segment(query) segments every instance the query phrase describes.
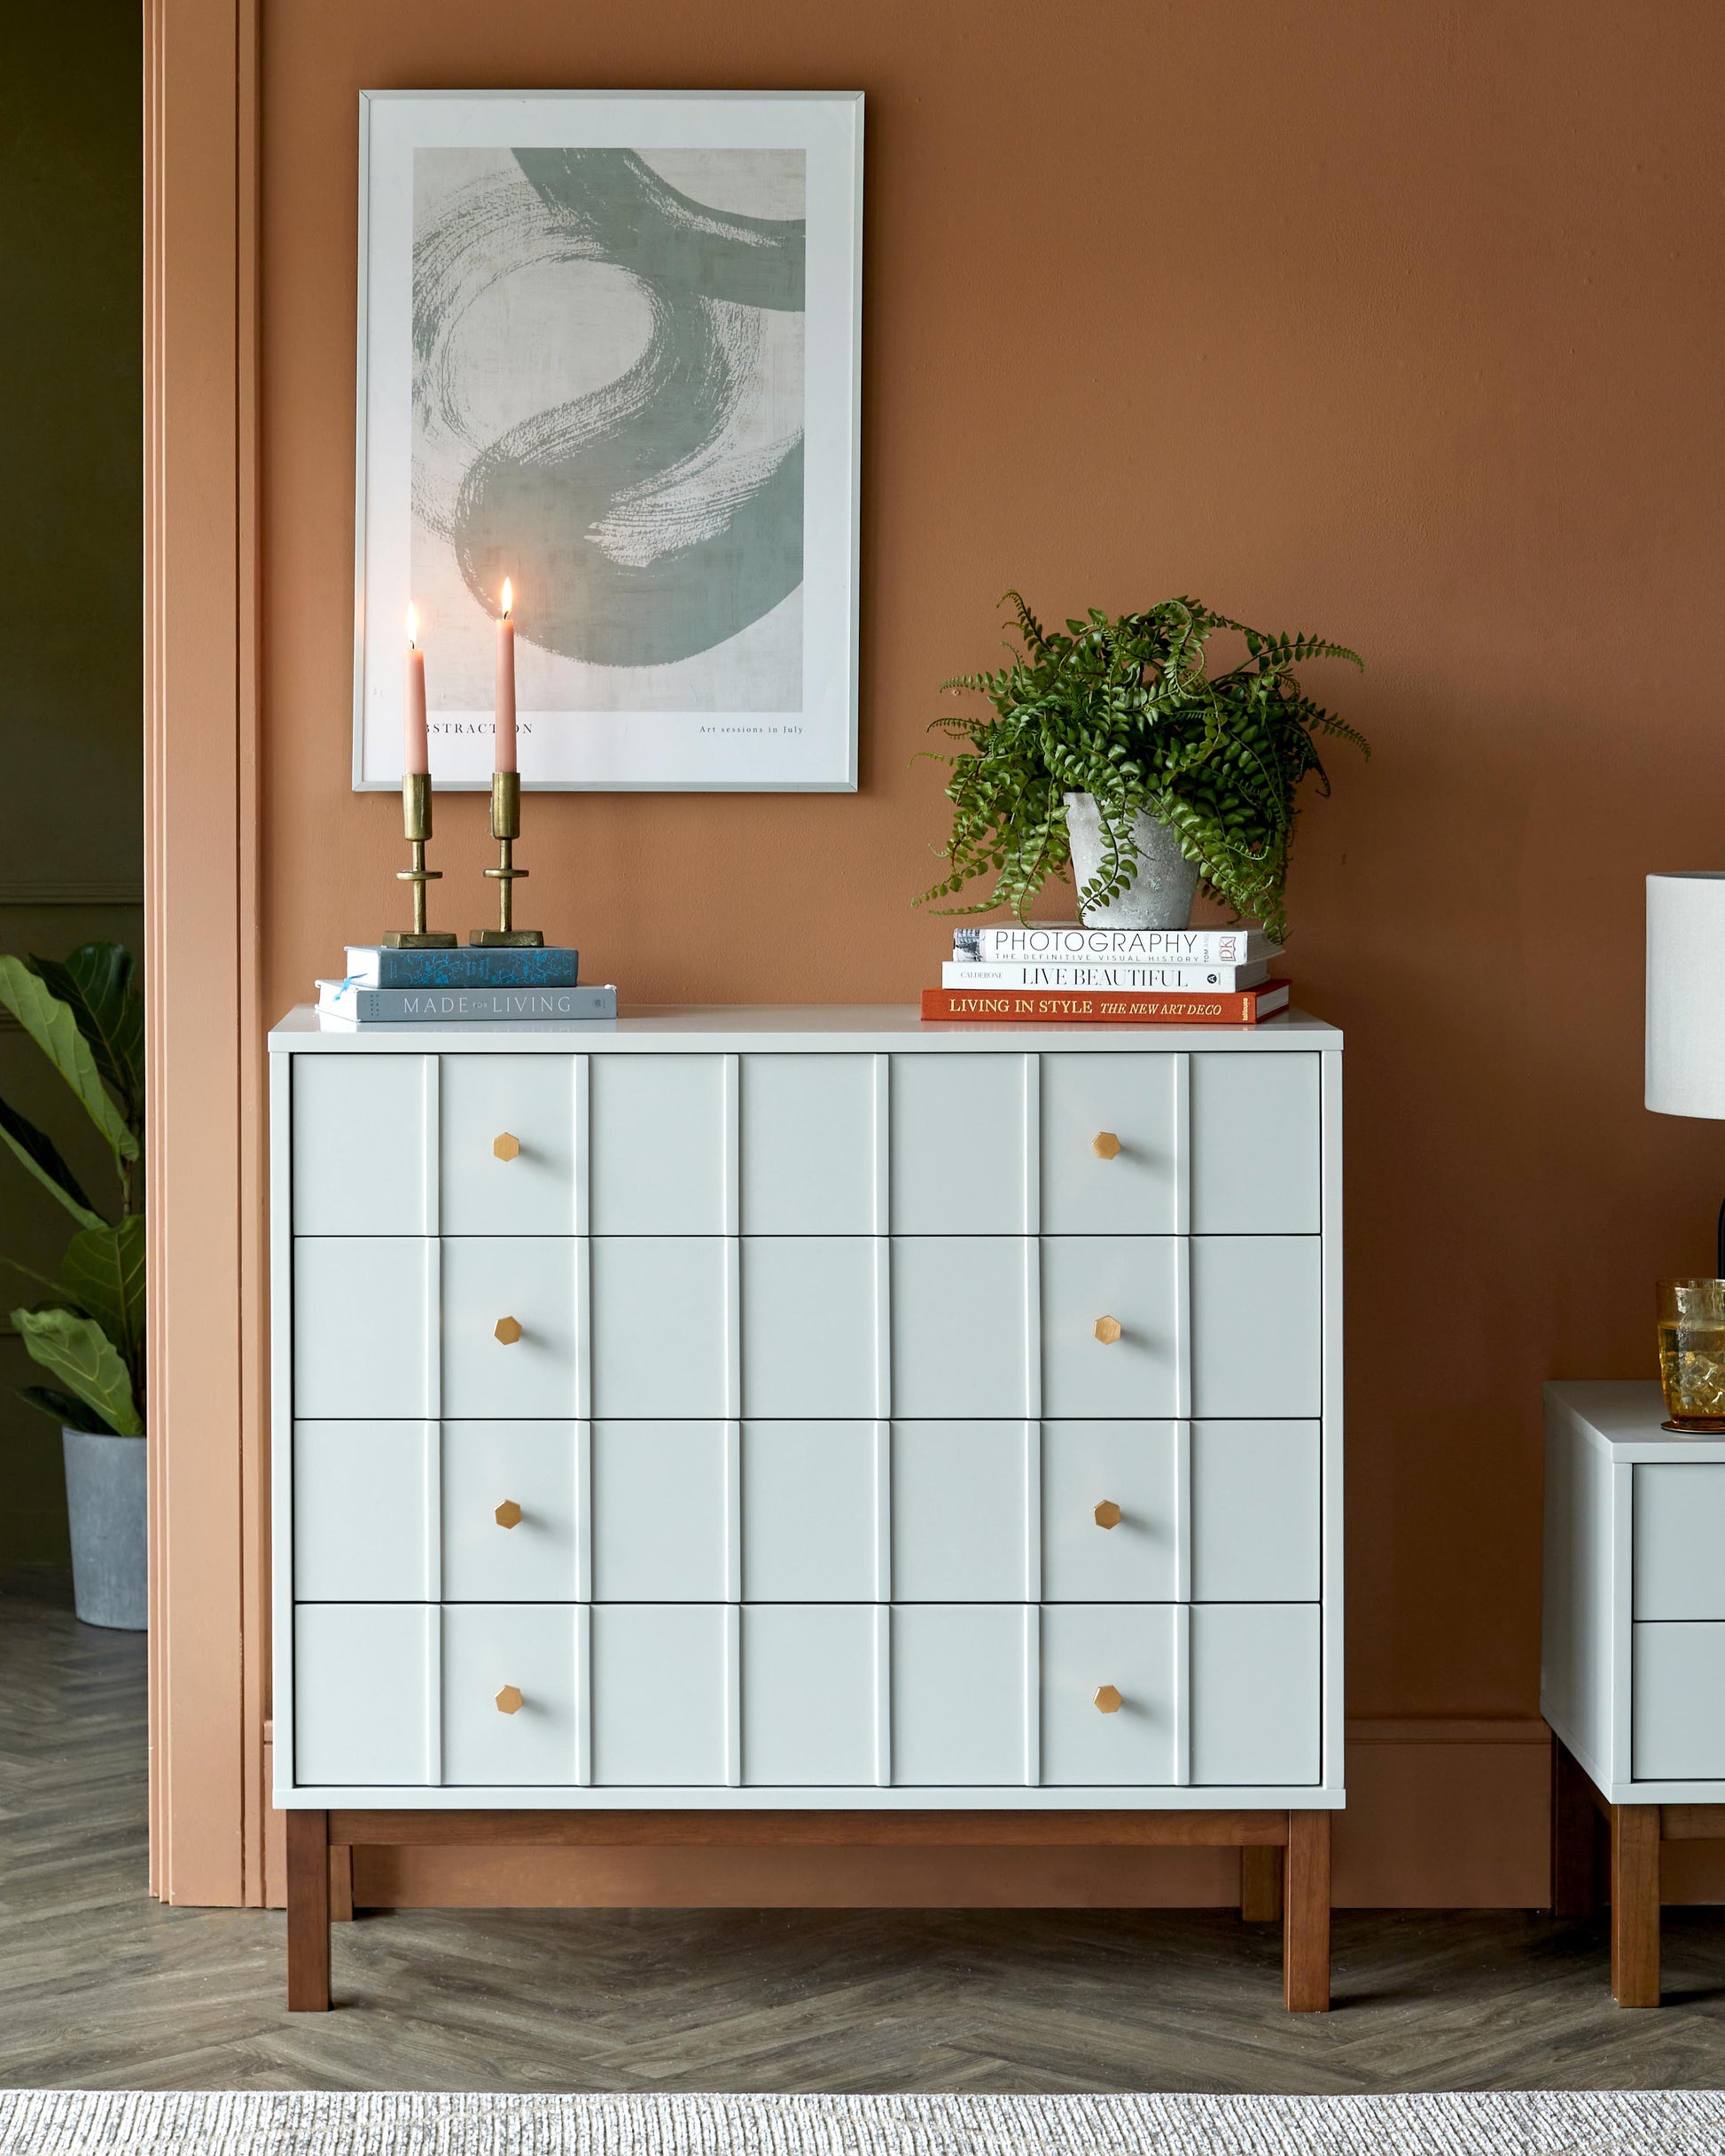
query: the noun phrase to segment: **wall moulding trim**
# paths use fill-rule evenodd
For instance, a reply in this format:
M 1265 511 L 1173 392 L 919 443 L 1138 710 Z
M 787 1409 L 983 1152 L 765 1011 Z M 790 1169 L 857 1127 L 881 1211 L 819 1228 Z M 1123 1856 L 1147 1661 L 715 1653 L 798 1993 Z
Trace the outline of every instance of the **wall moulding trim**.
M 145 0 L 144 95 L 144 968 L 151 989 L 147 1035 L 149 1206 L 151 1889 L 168 1902 L 230 1906 L 263 1901 L 267 1807 L 261 1773 L 269 1646 L 263 1509 L 268 1440 L 261 1343 L 264 1273 L 258 877 L 257 118 L 259 0 Z

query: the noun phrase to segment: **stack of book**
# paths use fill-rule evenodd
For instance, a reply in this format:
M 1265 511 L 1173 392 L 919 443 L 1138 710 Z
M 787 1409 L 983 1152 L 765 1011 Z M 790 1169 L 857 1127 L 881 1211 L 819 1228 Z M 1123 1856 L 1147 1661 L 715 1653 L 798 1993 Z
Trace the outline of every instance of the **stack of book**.
M 952 961 L 942 967 L 942 985 L 923 990 L 921 1013 L 924 1020 L 1024 1023 L 1251 1024 L 1288 1006 L 1288 982 L 1269 978 L 1269 965 L 1283 951 L 1259 930 L 1245 928 L 1165 930 L 1089 928 L 1076 924 L 1039 924 L 956 929 Z
M 441 1026 L 515 1020 L 605 1020 L 617 1016 L 617 990 L 613 985 L 580 987 L 577 949 L 563 947 L 470 947 L 402 950 L 386 947 L 347 947 L 344 979 L 317 981 L 319 1015 L 324 1022 L 354 1025 L 418 1023 Z

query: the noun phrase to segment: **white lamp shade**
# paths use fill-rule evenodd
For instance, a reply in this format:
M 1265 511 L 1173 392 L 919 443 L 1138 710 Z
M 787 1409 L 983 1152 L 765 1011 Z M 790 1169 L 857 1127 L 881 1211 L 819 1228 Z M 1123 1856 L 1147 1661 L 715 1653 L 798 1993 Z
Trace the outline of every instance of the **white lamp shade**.
M 1647 879 L 1645 1105 L 1653 1112 L 1725 1120 L 1725 871 L 1650 875 Z

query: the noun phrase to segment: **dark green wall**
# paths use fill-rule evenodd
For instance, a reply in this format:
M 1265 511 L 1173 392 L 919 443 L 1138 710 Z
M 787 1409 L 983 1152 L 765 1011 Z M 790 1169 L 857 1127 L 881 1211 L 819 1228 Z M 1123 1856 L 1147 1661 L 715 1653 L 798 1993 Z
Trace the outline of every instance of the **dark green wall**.
M 51 7 L 0 6 L 0 950 L 59 955 L 90 937 L 141 939 L 141 12 L 136 0 L 58 0 Z M 67 1545 L 57 1430 L 12 1392 L 35 1373 L 10 1325 L 0 1317 L 0 1564 L 63 1558 Z M 0 1094 L 53 1134 L 98 1202 L 109 1189 L 105 1149 L 28 1041 L 8 1022 L 0 1027 Z M 53 1273 L 72 1223 L 8 1155 L 0 1159 L 0 1251 Z M 9 1269 L 0 1278 L 0 1315 L 33 1296 L 28 1283 Z

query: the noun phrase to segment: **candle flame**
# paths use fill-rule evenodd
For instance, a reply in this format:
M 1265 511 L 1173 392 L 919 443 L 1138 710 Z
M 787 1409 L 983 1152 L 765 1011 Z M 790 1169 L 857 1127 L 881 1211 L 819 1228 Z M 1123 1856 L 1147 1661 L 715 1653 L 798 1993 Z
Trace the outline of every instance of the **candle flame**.
M 418 622 L 418 611 L 416 605 L 410 602 L 406 608 L 406 634 L 408 645 L 410 650 L 417 646 Z
M 501 598 L 503 616 L 509 617 L 512 610 L 512 586 L 510 579 L 506 576 L 503 583 Z

